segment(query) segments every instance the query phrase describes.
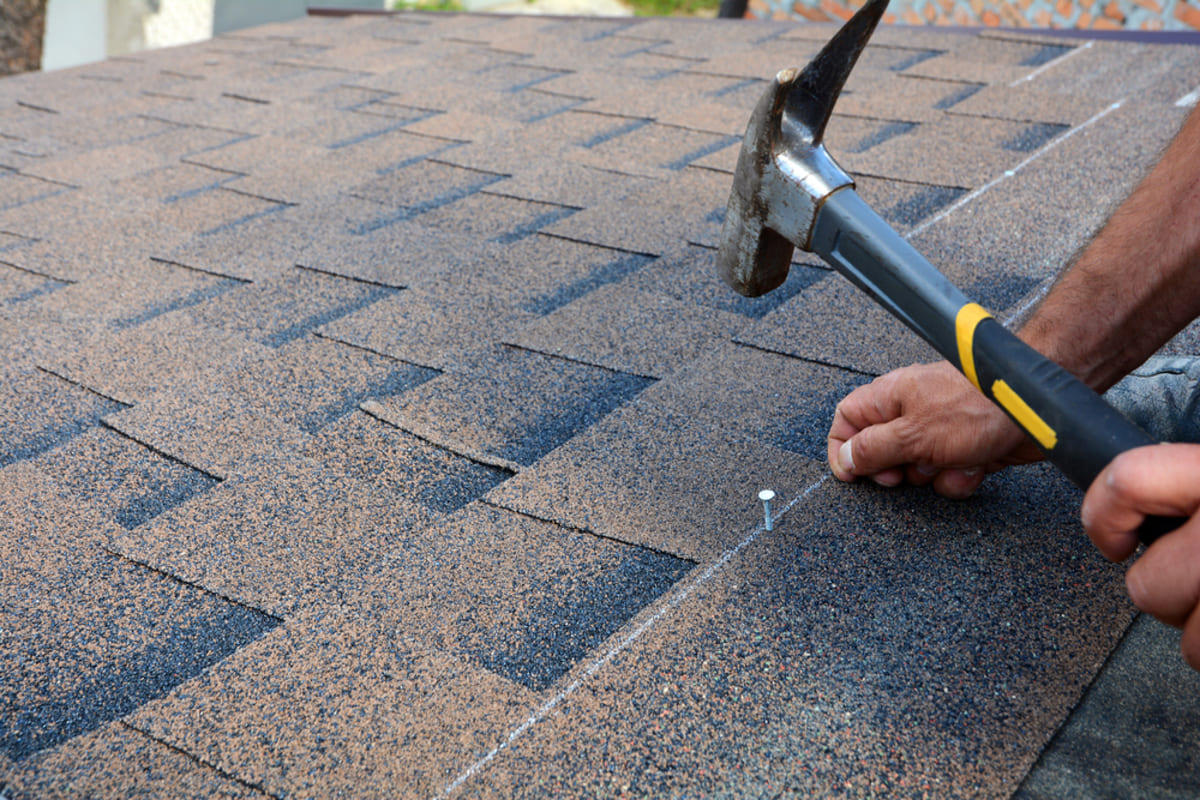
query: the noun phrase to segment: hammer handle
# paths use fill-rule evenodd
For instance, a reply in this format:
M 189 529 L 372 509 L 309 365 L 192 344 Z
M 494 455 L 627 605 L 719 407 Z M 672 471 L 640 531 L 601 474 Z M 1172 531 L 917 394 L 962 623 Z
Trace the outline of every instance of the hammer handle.
M 1002 408 L 1037 443 L 1048 459 L 1085 491 L 1110 460 L 1127 450 L 1156 442 L 1118 412 L 1082 382 L 1020 340 L 981 307 L 972 302 L 867 205 L 851 188 L 836 191 L 826 199 L 815 221 L 811 244 L 817 253 L 927 341 L 958 368 L 986 396 Z M 1147 545 L 1187 521 L 1181 518 L 1148 517 L 1139 529 L 1139 539 Z

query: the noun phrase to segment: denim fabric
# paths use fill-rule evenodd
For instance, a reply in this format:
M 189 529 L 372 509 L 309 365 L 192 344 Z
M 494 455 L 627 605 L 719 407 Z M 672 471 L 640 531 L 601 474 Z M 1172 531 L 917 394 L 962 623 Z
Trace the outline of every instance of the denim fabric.
M 1153 357 L 1104 394 L 1107 401 L 1159 441 L 1200 443 L 1200 357 L 1186 356 Z

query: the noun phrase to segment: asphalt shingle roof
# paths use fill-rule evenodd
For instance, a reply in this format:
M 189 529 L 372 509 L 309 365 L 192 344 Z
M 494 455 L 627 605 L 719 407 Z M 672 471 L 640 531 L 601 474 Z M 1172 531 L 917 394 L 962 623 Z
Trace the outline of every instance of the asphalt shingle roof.
M 1102 674 L 1134 617 L 1121 574 L 1090 547 L 1075 518 L 1080 494 L 1046 466 L 1000 474 L 967 504 L 825 479 L 824 434 L 835 401 L 871 375 L 933 354 L 817 260 L 799 254 L 787 285 L 760 300 L 741 299 L 720 284 L 712 262 L 742 127 L 769 74 L 813 56 L 832 27 L 743 21 L 615 20 L 409 14 L 280 24 L 219 37 L 211 42 L 0 81 L 0 653 L 0 796 L 722 796 L 1055 797 L 1146 789 L 1183 796 L 1198 778 L 1193 720 L 1199 677 L 1178 665 L 1169 631 L 1140 620 Z M 865 197 L 951 277 L 1003 315 L 1031 303 L 1153 160 L 1187 112 L 1175 102 L 1200 83 L 1200 49 L 1183 47 L 882 28 L 851 79 L 826 139 Z M 765 486 L 777 491 L 775 530 L 765 532 L 756 495 Z

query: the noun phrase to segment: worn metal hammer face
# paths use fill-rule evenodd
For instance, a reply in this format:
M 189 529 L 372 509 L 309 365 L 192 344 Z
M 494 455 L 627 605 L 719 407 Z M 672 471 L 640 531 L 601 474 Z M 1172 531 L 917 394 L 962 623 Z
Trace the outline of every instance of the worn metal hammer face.
M 810 251 L 815 216 L 825 198 L 839 188 L 853 185 L 852 179 L 831 159 L 822 142 L 825 129 L 845 82 L 888 4 L 888 0 L 870 0 L 834 37 L 804 70 L 787 69 L 778 73 L 752 113 L 741 148 L 725 220 L 718 264 L 725 281 L 740 294 L 753 297 L 765 294 L 783 283 L 787 276 L 794 245 Z
M 718 256 L 718 267 L 726 282 L 743 295 L 758 296 L 778 287 L 786 279 L 794 246 L 816 253 L 934 347 L 1031 436 L 1052 462 L 1084 489 L 1118 453 L 1154 441 L 1067 372 L 1034 351 L 963 294 L 857 195 L 850 177 L 832 160 L 821 140 L 844 83 L 885 10 L 888 0 L 869 0 L 803 70 L 780 71 L 752 113 L 738 159 Z M 1147 544 L 1182 521 L 1149 517 L 1139 531 Z

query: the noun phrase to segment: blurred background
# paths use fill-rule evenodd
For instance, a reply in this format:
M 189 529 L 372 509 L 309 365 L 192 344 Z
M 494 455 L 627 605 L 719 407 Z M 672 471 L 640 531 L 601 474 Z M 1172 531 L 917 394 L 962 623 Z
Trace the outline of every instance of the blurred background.
M 848 18 L 862 0 L 315 0 L 37 0 L 0 0 L 0 72 L 7 74 L 39 69 L 59 69 L 149 49 L 195 42 L 236 29 L 296 18 L 311 12 L 411 8 L 431 10 L 584 15 L 690 15 L 833 21 Z M 1200 31 L 1200 0 L 893 0 L 884 22 L 914 25 L 992 26 L 1124 31 Z

